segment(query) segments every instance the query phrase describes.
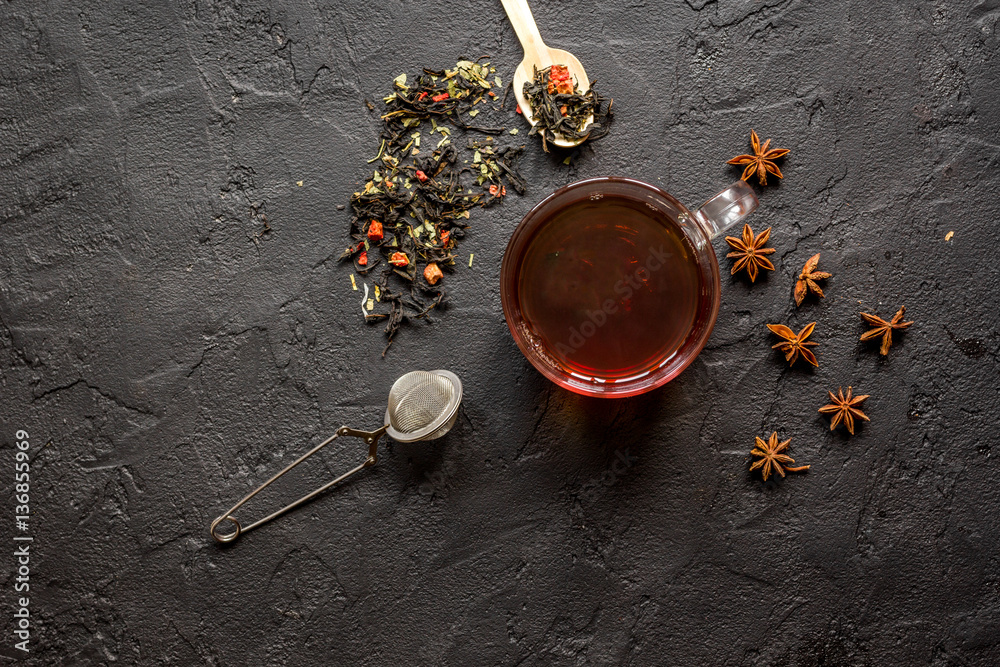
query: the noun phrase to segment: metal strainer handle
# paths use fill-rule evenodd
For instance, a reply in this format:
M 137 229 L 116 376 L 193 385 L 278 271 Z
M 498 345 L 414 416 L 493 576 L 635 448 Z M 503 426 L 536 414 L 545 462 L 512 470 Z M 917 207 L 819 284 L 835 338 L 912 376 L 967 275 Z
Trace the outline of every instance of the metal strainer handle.
M 210 527 L 210 533 L 215 540 L 221 543 L 230 543 L 243 534 L 283 514 L 308 501 L 324 491 L 363 469 L 377 462 L 377 443 L 386 430 L 386 426 L 371 432 L 361 431 L 342 426 L 336 433 L 294 461 L 246 496 L 224 514 L 213 521 Z M 354 436 L 364 439 L 369 446 L 369 455 L 363 463 L 308 494 L 244 528 L 232 514 L 252 498 L 283 475 L 337 438 L 339 436 Z M 226 520 L 235 526 L 232 533 L 219 533 L 219 527 Z

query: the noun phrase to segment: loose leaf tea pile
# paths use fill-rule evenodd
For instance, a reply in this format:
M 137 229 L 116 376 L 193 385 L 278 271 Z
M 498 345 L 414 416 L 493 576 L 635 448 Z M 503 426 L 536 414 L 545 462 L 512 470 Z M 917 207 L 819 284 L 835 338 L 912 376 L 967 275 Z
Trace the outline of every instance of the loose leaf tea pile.
M 541 136 L 543 150 L 548 151 L 548 143 L 558 137 L 572 141 L 585 138 L 590 141 L 595 141 L 608 134 L 613 117 L 611 107 L 613 102 L 599 95 L 592 86 L 583 93 L 565 65 L 553 65 L 542 70 L 535 68 L 533 80 L 524 84 L 523 92 L 529 104 L 532 117 L 536 122 L 529 134 Z M 593 123 L 589 123 L 592 115 Z
M 393 80 L 393 91 L 382 100 L 385 104 L 378 152 L 370 162 L 376 165 L 361 190 L 352 195 L 351 243 L 340 258 L 353 261 L 357 274 L 373 277 L 374 295 L 369 299 L 367 282 L 361 308 L 368 322 L 386 321 L 387 351 L 403 321 L 424 317 L 445 301 L 444 276 L 454 270 L 456 248 L 468 228 L 472 208 L 492 206 L 503 199 L 509 186 L 522 195 L 527 187 L 516 166 L 524 146 L 500 146 L 492 135 L 501 135 L 504 127 L 477 125 L 479 112 L 499 111 L 499 105 L 493 106 L 502 82 L 488 62 L 459 61 L 451 70 L 425 70 L 412 80 L 404 73 Z M 487 135 L 473 140 L 469 137 L 460 149 L 451 133 Z

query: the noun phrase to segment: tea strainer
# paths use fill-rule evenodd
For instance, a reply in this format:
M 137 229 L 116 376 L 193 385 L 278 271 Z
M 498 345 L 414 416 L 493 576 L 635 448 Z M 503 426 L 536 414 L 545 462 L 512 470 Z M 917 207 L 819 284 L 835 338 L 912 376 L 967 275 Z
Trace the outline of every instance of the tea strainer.
M 395 440 L 404 443 L 436 439 L 446 434 L 455 423 L 462 396 L 462 383 L 455 374 L 444 370 L 410 372 L 397 379 L 390 390 L 384 425 L 375 431 L 362 431 L 343 426 L 333 435 L 297 459 L 247 495 L 223 515 L 213 521 L 210 528 L 211 536 L 220 543 L 232 542 L 241 535 L 295 508 L 363 469 L 376 463 L 378 440 L 386 433 Z M 248 501 L 280 477 L 340 436 L 360 437 L 369 447 L 368 456 L 363 463 L 299 499 L 244 528 L 232 514 Z M 219 533 L 219 525 L 227 521 L 234 525 L 233 532 Z

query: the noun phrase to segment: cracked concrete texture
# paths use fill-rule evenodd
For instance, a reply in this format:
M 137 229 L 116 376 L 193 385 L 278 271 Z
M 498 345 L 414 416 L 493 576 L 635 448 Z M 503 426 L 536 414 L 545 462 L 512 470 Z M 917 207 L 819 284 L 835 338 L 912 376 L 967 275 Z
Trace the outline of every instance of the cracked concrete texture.
M 0 387 L 3 460 L 9 461 L 17 428 L 32 436 L 34 664 L 335 665 L 453 664 L 988 665 L 1000 663 L 1000 493 L 997 489 L 998 318 L 995 307 L 1000 131 L 997 3 L 987 0 L 906 3 L 690 0 L 661 3 L 532 3 L 546 41 L 577 54 L 619 113 L 612 135 L 567 167 L 532 144 L 523 165 L 531 190 L 477 216 L 462 249 L 477 259 L 450 279 L 451 304 L 433 326 L 405 329 L 384 361 L 380 330 L 363 327 L 340 253 L 349 220 L 344 205 L 372 155 L 378 125 L 362 100 L 377 100 L 397 73 L 488 54 L 506 81 L 522 54 L 499 3 L 193 2 L 4 3 L 0 9 Z M 750 127 L 790 149 L 783 183 L 764 189 L 753 227 L 771 226 L 777 270 L 754 283 L 724 278 L 721 310 L 709 346 L 677 380 L 649 395 L 613 402 L 582 398 L 549 385 L 519 354 L 502 318 L 497 284 L 505 241 L 524 213 L 554 187 L 588 176 L 625 175 L 657 183 L 690 205 L 703 200 L 739 175 L 723 161 L 747 150 Z M 240 496 L 340 425 L 377 426 L 393 379 L 410 369 L 442 367 L 456 371 L 466 386 L 464 413 L 452 433 L 434 444 L 386 444 L 378 465 L 353 482 L 223 550 L 208 538 L 207 524 Z M 766 485 L 747 472 L 752 437 L 777 429 L 811 471 Z M 830 431 L 817 411 L 829 389 L 848 384 L 867 394 L 870 421 L 852 438 Z M 782 321 L 796 329 L 816 319 L 819 369 L 786 368 L 763 324 Z M 364 448 L 348 440 L 335 446 L 267 499 L 292 498 L 361 460 Z M 901 303 L 915 322 L 884 360 L 859 341 L 861 308 L 888 318 Z M 804 260 L 820 251 L 828 298 L 795 308 L 790 290 Z M 12 563 L 0 558 L 5 600 L 12 596 Z M 0 661 L 16 657 L 5 639 Z

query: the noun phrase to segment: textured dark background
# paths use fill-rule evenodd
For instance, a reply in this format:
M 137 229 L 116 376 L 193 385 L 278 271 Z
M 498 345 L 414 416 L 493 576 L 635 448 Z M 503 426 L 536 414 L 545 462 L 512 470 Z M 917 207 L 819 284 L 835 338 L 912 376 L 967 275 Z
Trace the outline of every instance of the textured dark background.
M 377 122 L 361 101 L 380 97 L 396 74 L 488 53 L 506 81 L 522 54 L 498 2 L 264 2 L 5 2 L 0 10 L 0 327 L 3 508 L 0 553 L 11 549 L 13 432 L 26 428 L 33 448 L 32 654 L 37 664 L 381 665 L 432 664 L 994 665 L 1000 663 L 1000 499 L 997 448 L 997 226 L 1000 186 L 1000 6 L 995 0 L 904 2 L 713 1 L 533 3 L 546 41 L 576 53 L 619 111 L 614 133 L 566 167 L 532 143 L 523 164 L 532 190 L 474 218 L 463 250 L 477 260 L 447 279 L 453 303 L 434 325 L 406 329 L 383 361 L 381 330 L 363 326 L 347 268 L 331 259 L 343 248 L 349 198 L 374 151 Z M 676 381 L 644 397 L 619 401 L 588 400 L 548 384 L 520 355 L 504 324 L 496 285 L 506 238 L 529 207 L 553 188 L 583 177 L 616 174 L 648 180 L 695 205 L 739 175 L 723 161 L 746 150 L 751 126 L 791 150 L 782 183 L 764 189 L 754 226 L 772 226 L 777 271 L 754 284 L 725 276 L 720 316 L 708 348 Z M 363 428 L 380 425 L 389 386 L 405 370 L 453 369 L 466 383 L 464 414 L 452 434 L 434 444 L 390 445 L 364 477 L 224 549 L 207 536 L 210 520 L 294 456 L 344 423 Z M 792 439 L 792 454 L 813 469 L 767 485 L 747 471 L 752 438 L 775 430 Z M 830 431 L 817 411 L 827 389 L 849 384 L 867 394 L 870 419 L 853 439 Z M 767 321 L 799 326 L 816 319 L 820 368 L 790 370 L 770 348 Z M 915 322 L 885 360 L 860 342 L 860 308 L 889 316 L 904 302 Z M 362 458 L 363 446 L 348 439 L 267 499 L 291 498 Z M 795 310 L 790 289 L 804 259 L 821 250 L 829 297 Z M 3 556 L 3 656 L 11 656 L 12 561 Z

